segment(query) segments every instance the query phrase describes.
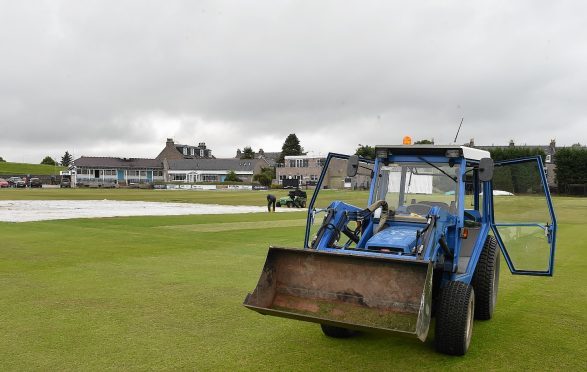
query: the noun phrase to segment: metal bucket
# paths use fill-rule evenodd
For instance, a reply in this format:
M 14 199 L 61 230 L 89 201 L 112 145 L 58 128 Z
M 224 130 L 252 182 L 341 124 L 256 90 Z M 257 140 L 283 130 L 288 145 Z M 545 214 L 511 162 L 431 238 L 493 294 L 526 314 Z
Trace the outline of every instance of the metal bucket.
M 248 294 L 243 305 L 259 313 L 325 324 L 352 329 L 410 333 L 425 341 L 430 323 L 432 294 L 432 263 L 423 261 L 402 261 L 384 257 L 376 257 L 345 253 L 329 253 L 320 251 L 270 247 L 263 271 L 256 287 L 252 294 Z

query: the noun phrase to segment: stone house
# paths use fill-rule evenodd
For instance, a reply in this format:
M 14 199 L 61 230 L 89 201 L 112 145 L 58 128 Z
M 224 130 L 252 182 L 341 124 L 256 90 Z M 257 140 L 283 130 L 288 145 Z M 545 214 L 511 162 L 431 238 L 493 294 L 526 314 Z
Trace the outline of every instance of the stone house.
M 207 148 L 205 142 L 201 142 L 196 146 L 189 145 L 175 144 L 173 138 L 167 138 L 166 144 L 164 148 L 156 158 L 160 161 L 163 161 L 165 159 L 171 160 L 188 159 L 199 159 L 204 158 L 209 159 L 213 159 L 212 150 Z

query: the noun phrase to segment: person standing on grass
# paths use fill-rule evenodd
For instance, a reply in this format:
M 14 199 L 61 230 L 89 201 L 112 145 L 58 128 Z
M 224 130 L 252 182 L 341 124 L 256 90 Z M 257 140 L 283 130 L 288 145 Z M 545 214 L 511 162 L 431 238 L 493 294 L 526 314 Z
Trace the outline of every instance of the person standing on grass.
M 276 198 L 274 195 L 270 194 L 268 194 L 267 196 L 268 206 L 267 204 L 268 210 L 268 212 L 271 212 L 271 207 L 273 208 L 273 212 L 275 212 Z

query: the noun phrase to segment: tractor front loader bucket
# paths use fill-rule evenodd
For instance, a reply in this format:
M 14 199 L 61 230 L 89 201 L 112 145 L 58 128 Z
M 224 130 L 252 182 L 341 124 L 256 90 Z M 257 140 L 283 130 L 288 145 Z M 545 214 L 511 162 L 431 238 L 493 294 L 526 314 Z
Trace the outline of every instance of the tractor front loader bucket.
M 248 294 L 244 302 L 245 306 L 262 314 L 284 317 L 358 330 L 368 330 L 401 332 L 414 334 L 423 341 L 426 339 L 430 322 L 432 294 L 432 263 L 423 261 L 404 261 L 346 253 L 331 253 L 314 250 L 306 250 L 270 247 L 263 271 L 256 287 L 252 294 Z

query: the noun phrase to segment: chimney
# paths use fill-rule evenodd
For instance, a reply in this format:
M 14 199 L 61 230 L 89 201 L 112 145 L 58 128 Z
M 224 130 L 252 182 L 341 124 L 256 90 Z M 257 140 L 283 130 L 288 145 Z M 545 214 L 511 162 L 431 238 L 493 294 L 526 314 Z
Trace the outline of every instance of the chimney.
M 509 147 L 515 147 L 515 144 L 513 139 L 511 139 L 509 143 Z
M 556 147 L 556 143 L 555 139 L 551 139 L 549 147 L 550 147 L 550 149 L 554 151 L 555 147 Z
M 174 142 L 173 138 L 167 138 L 166 144 L 169 145 L 169 144 L 173 145 L 174 143 Z
M 469 147 L 473 147 L 475 146 L 474 139 L 475 138 L 471 138 L 468 145 Z

